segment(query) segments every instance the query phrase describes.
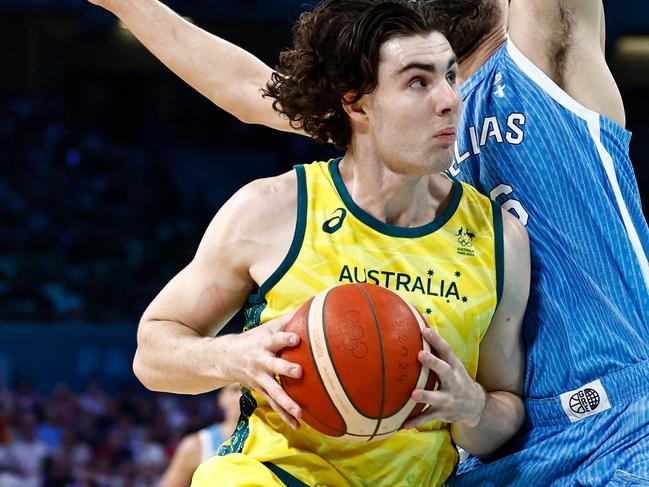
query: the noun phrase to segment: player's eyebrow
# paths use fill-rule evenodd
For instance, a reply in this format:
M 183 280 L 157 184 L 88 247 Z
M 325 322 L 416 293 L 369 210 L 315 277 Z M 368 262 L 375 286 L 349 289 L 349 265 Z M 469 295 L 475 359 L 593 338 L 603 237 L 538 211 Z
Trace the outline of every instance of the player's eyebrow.
M 414 69 L 418 69 L 432 73 L 436 73 L 436 68 L 434 64 L 414 62 L 408 64 L 400 69 L 397 73 L 397 76 L 409 70 Z M 453 56 L 449 61 L 447 68 L 448 70 L 453 66 L 459 62 L 456 56 Z

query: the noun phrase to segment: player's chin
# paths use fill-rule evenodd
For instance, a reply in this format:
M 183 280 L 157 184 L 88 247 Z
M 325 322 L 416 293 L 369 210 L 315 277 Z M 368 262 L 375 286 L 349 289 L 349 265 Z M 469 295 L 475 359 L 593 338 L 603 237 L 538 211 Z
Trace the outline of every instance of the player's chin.
M 451 167 L 453 160 L 453 146 L 451 145 L 450 147 L 442 148 L 438 148 L 432 151 L 432 155 L 429 160 L 430 160 L 431 168 L 430 172 L 433 173 L 443 172 L 447 170 Z

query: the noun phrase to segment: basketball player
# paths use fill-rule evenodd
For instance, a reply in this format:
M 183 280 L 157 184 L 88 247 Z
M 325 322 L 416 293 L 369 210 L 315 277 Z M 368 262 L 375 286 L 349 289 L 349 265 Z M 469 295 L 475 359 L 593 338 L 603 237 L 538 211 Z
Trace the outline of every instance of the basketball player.
M 149 389 L 181 393 L 201 393 L 235 381 L 245 385 L 241 421 L 229 443 L 196 471 L 194 485 L 442 485 L 458 463 L 454 442 L 476 455 L 488 455 L 515 433 L 525 413 L 518 395 L 522 383 L 523 357 L 519 333 L 529 285 L 528 239 L 522 225 L 475 189 L 439 172 L 451 163 L 455 129 L 461 106 L 455 78 L 458 64 L 447 40 L 433 23 L 405 4 L 374 4 L 365 0 L 325 2 L 300 20 L 294 35 L 295 47 L 282 55 L 286 76 L 275 78 L 267 90 L 295 124 L 301 122 L 310 135 L 326 137 L 347 148 L 344 158 L 302 166 L 281 176 L 250 183 L 225 204 L 211 223 L 193 261 L 164 288 L 147 309 L 140 324 L 134 371 Z M 412 398 L 432 407 L 406 425 L 408 429 L 376 442 L 347 443 L 327 437 L 296 419 L 302 412 L 275 381 L 276 374 L 299 378 L 300 366 L 275 357 L 282 348 L 297 344 L 297 335 L 283 331 L 289 313 L 318 292 L 338 283 L 370 281 L 398 292 L 428 317 L 431 327 L 422 334 L 440 356 L 420 351 L 420 361 L 440 376 L 441 388 L 437 391 L 413 390 Z M 247 331 L 235 336 L 212 337 L 246 301 Z
M 175 451 L 172 459 L 160 482 L 160 487 L 186 487 L 190 485 L 192 476 L 197 467 L 203 462 L 216 455 L 221 444 L 225 442 L 234 431 L 239 419 L 240 410 L 239 406 L 240 392 L 240 386 L 235 383 L 221 389 L 217 398 L 217 404 L 224 414 L 223 421 L 186 436 L 181 441 Z
M 455 158 L 450 173 L 488 194 L 525 223 L 530 235 L 533 267 L 530 305 L 522 331 L 528 354 L 525 387 L 528 416 L 524 429 L 503 453 L 515 453 L 458 478 L 458 485 L 558 484 L 605 485 L 631 477 L 649 481 L 649 412 L 643 406 L 649 399 L 649 313 L 649 230 L 642 214 L 639 193 L 628 154 L 629 139 L 621 97 L 604 59 L 604 14 L 601 0 L 422 0 L 417 4 L 446 23 L 449 39 L 460 60 L 459 78 L 465 107 L 460 123 Z M 159 59 L 205 96 L 243 121 L 292 131 L 286 117 L 278 117 L 260 91 L 273 71 L 247 52 L 188 23 L 154 0 L 142 0 L 135 5 L 114 0 L 109 7 Z M 479 463 L 472 461 L 460 467 L 460 474 L 472 469 Z

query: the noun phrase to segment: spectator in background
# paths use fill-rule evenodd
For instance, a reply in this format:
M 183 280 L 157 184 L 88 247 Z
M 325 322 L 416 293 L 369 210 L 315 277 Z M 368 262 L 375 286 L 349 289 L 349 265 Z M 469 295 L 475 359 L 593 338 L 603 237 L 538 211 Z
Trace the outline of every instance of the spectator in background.
M 36 438 L 36 432 L 37 419 L 33 413 L 25 413 L 19 418 L 18 427 L 18 434 L 17 438 L 10 447 L 8 451 L 8 460 L 9 468 L 15 475 L 15 485 L 19 485 L 22 487 L 39 487 L 42 483 L 42 473 L 43 463 L 47 455 L 47 448 L 45 444 Z
M 184 437 L 177 447 L 171 462 L 160 482 L 160 487 L 186 487 L 190 485 L 192 476 L 198 465 L 216 454 L 220 445 L 234 432 L 238 421 L 240 412 L 239 401 L 241 393 L 239 384 L 234 383 L 221 389 L 217 398 L 218 404 L 224 414 L 223 421 Z

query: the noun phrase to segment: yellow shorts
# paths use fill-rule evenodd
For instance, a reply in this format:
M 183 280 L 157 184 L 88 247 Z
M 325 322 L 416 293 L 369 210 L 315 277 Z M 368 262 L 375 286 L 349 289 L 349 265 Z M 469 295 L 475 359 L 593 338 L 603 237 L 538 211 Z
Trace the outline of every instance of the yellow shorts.
M 246 455 L 238 453 L 234 453 L 224 456 L 217 456 L 210 459 L 200 465 L 194 474 L 191 487 L 286 487 L 284 483 L 264 464 Z

